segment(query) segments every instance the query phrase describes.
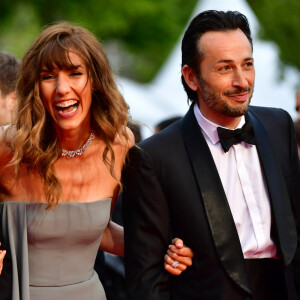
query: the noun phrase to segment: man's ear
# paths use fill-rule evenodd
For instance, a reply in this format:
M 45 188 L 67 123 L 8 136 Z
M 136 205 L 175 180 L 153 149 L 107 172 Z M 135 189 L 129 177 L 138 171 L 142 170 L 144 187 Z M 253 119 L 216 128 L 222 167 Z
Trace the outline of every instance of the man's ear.
M 193 91 L 197 91 L 197 90 L 199 86 L 198 79 L 193 69 L 187 65 L 184 65 L 182 69 L 182 74 L 184 78 L 186 83 Z

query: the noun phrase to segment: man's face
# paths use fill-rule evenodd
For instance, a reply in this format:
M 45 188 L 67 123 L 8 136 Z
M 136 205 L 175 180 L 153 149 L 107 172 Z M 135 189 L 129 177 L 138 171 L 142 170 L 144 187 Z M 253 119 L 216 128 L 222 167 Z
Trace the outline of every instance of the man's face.
M 252 49 L 250 43 L 245 35 L 240 29 L 223 32 L 208 32 L 201 36 L 199 44 L 203 57 L 199 67 L 199 74 L 198 79 L 199 87 L 197 91 L 201 111 L 205 117 L 214 122 L 221 125 L 230 127 L 230 124 L 225 124 L 232 122 L 232 118 L 238 119 L 247 112 L 251 97 L 253 92 L 255 75 L 254 64 L 252 54 Z M 222 122 L 227 119 L 228 122 Z

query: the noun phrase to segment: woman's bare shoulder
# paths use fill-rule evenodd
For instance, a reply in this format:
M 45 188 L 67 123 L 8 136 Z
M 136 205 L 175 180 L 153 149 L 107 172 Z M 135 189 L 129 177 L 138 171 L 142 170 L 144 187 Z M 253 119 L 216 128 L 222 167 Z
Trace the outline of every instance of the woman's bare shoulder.
M 128 150 L 135 145 L 135 137 L 131 129 L 127 127 L 126 126 L 126 131 L 128 135 L 128 145 L 129 149 Z
M 135 142 L 135 138 L 133 133 L 130 128 L 126 127 L 123 135 L 119 134 L 117 134 L 117 135 L 114 142 L 114 147 L 119 148 L 120 148 L 127 153 L 130 148 L 134 146 Z

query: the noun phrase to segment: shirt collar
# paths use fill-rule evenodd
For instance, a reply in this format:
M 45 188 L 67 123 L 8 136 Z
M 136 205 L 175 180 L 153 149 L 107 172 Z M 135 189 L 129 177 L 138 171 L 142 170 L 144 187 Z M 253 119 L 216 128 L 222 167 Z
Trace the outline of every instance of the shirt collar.
M 223 126 L 221 126 L 217 124 L 212 122 L 204 117 L 200 110 L 197 103 L 194 106 L 194 113 L 197 121 L 203 132 L 210 140 L 213 144 L 217 144 L 215 143 L 219 142 L 219 137 L 217 131 L 217 127 L 221 127 Z M 237 127 L 235 129 L 240 128 L 245 124 L 245 116 L 243 115 Z M 223 127 L 224 129 L 225 128 L 227 127 Z

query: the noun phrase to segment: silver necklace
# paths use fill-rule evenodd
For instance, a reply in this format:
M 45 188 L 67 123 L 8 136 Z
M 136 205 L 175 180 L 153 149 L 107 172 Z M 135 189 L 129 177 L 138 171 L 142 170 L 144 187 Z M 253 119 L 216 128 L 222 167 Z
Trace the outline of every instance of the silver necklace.
M 92 132 L 89 137 L 85 144 L 81 147 L 78 149 L 70 151 L 63 149 L 62 150 L 62 156 L 69 156 L 67 157 L 72 158 L 76 156 L 81 156 L 83 152 L 87 150 L 90 144 L 91 146 L 92 142 L 92 141 L 95 137 L 94 133 Z

